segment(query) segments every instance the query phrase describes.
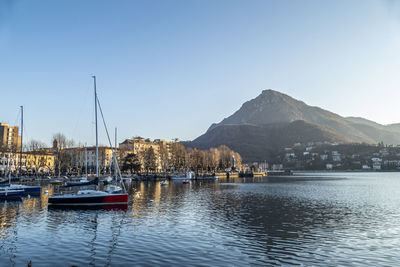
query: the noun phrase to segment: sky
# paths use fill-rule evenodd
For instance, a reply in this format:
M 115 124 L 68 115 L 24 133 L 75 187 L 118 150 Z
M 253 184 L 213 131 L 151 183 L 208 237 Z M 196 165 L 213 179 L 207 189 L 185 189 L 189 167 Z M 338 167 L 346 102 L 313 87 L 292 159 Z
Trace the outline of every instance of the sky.
M 321 107 L 344 116 L 359 116 L 384 124 L 400 122 L 399 112 L 400 90 L 400 2 L 393 0 L 296 1 L 292 0 L 144 0 L 140 1 L 130 0 L 0 0 L 0 121 L 14 125 L 19 123 L 19 106 L 24 105 L 24 140 L 36 139 L 50 144 L 53 134 L 61 132 L 78 143 L 94 144 L 94 108 L 92 75 L 96 75 L 98 93 L 108 127 L 113 139 L 114 128 L 118 127 L 118 143 L 133 136 L 156 138 L 190 140 L 204 133 L 210 125 L 231 115 L 245 102 L 256 97 L 265 89 L 272 89 L 285 93 L 310 105 Z M 104 128 L 100 128 L 100 143 L 107 144 Z

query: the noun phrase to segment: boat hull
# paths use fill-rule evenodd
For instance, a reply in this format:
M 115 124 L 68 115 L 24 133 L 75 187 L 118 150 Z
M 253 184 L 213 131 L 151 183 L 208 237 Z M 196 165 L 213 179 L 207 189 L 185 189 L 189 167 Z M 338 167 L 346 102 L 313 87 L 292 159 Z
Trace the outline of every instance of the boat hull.
M 98 196 L 80 196 L 76 195 L 69 197 L 68 196 L 52 197 L 49 198 L 48 203 L 52 205 L 67 206 L 93 206 L 100 205 L 98 206 L 107 205 L 126 205 L 128 202 L 128 194 L 108 194 L 110 195 Z
M 6 190 L 4 191 L 0 191 L 0 200 L 20 200 L 23 194 L 23 191 L 21 190 L 9 190 L 11 191 Z
M 26 187 L 23 189 L 26 194 L 33 195 L 40 195 L 41 191 L 41 187 L 39 186 L 33 186 L 31 187 Z
M 0 188 L 4 188 L 10 190 L 22 190 L 24 191 L 24 195 L 40 195 L 41 191 L 41 186 L 33 186 L 14 184 L 8 184 L 6 185 L 0 185 Z

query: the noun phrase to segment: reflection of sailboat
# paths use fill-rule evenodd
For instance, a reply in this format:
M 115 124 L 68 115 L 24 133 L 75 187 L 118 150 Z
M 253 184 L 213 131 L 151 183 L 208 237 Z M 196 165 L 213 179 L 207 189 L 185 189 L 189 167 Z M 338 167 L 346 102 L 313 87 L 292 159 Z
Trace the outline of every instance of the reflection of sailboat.
M 66 194 L 58 196 L 49 197 L 48 201 L 50 205 L 63 206 L 94 206 L 117 205 L 127 205 L 128 201 L 128 193 L 116 193 L 104 191 L 94 190 L 81 190 L 76 194 Z M 96 84 L 96 77 L 93 75 L 94 83 L 95 112 L 96 138 L 96 178 L 98 179 L 99 175 L 98 152 L 98 133 L 97 112 L 98 104 L 102 116 L 108 139 L 109 139 L 110 145 L 112 147 L 109 137 L 102 110 L 97 97 Z M 122 187 L 123 185 L 122 178 L 114 151 L 113 152 L 113 156 L 114 162 L 119 174 Z

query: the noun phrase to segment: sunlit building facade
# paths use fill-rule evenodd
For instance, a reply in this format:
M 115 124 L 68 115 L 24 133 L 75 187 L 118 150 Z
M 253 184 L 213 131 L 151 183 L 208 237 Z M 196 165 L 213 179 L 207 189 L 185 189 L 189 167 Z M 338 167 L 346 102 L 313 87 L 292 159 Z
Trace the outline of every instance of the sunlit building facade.
M 18 151 L 21 147 L 21 136 L 19 136 L 19 127 L 17 126 L 10 126 L 6 123 L 0 123 L 0 148 L 2 151 L 11 149 L 15 151 Z

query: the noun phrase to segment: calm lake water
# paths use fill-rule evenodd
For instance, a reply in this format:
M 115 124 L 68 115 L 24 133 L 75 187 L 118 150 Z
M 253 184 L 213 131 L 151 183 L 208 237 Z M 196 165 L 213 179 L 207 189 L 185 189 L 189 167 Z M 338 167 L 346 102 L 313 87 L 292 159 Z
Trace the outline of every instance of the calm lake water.
M 395 266 L 400 264 L 400 173 L 303 173 L 292 177 L 237 179 L 203 182 L 194 182 L 188 186 L 177 181 L 162 187 L 158 182 L 134 182 L 129 185 L 132 204 L 125 210 L 61 210 L 47 209 L 47 194 L 17 202 L 0 203 L 0 266 L 25 266 L 31 260 L 33 266 L 168 266 L 175 265 L 198 266 L 290 265 L 357 266 Z

